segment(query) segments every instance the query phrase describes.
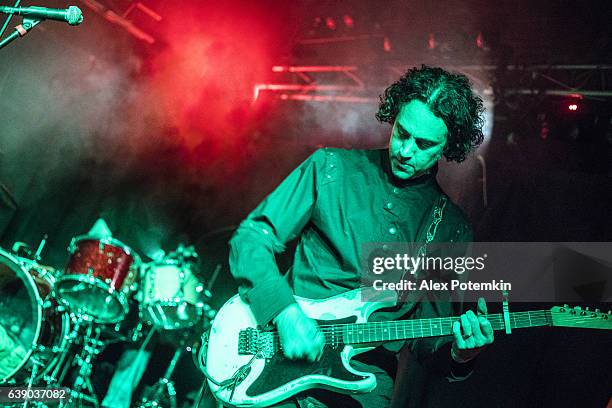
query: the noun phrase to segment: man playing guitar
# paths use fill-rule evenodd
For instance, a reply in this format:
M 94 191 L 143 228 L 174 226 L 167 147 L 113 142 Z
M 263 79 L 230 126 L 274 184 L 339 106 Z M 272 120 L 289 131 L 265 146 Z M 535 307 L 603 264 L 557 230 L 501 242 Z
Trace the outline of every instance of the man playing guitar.
M 461 162 L 482 140 L 482 100 L 472 92 L 467 77 L 438 68 L 424 67 L 412 69 L 384 91 L 376 119 L 393 125 L 388 149 L 378 150 L 319 149 L 295 170 L 243 221 L 231 241 L 230 267 L 240 286 L 240 294 L 261 326 L 273 323 L 277 328 L 283 354 L 289 359 L 313 361 L 321 358 L 326 339 L 316 321 L 307 316 L 294 299 L 294 295 L 315 299 L 327 298 L 360 287 L 361 244 L 368 242 L 394 243 L 407 242 L 469 242 L 472 238 L 471 229 L 460 209 L 449 200 L 436 182 L 437 162 L 443 155 L 447 160 Z M 476 313 L 467 310 L 452 327 L 453 336 L 413 340 L 385 348 L 379 347 L 355 358 L 354 366 L 376 374 L 377 386 L 371 393 L 346 396 L 321 390 L 307 391 L 282 406 L 357 406 L 370 407 L 419 405 L 421 381 L 411 381 L 423 374 L 424 367 L 432 361 L 442 361 L 442 373 L 451 381 L 463 380 L 471 373 L 475 358 L 484 347 L 493 342 L 491 323 L 481 315 L 487 313 L 485 301 L 480 299 Z M 407 302 L 386 314 L 382 312 L 372 319 L 446 317 L 460 314 L 459 305 L 437 299 L 422 298 L 417 302 Z M 275 254 L 283 251 L 287 242 L 299 238 L 292 268 L 284 277 L 275 262 Z M 407 376 L 414 385 L 402 383 Z M 396 353 L 401 349 L 398 368 Z

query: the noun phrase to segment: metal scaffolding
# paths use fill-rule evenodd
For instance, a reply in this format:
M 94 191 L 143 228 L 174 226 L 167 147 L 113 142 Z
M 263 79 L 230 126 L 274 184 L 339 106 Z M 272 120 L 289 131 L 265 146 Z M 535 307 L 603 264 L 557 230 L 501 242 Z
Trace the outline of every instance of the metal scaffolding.
M 377 100 L 376 96 L 384 86 L 404 73 L 406 68 L 417 64 L 390 64 L 384 66 L 379 70 L 383 74 L 373 79 L 371 74 L 367 75 L 357 66 L 326 65 L 296 66 L 273 66 L 272 73 L 280 79 L 274 82 L 256 84 L 254 88 L 254 102 L 264 93 L 281 100 L 330 101 L 353 103 L 370 103 Z M 612 97 L 612 65 L 509 65 L 505 66 L 487 65 L 450 65 L 443 67 L 453 71 L 462 72 L 476 82 L 482 82 L 483 78 L 495 79 L 496 85 L 504 94 L 574 96 L 586 98 L 603 99 Z M 484 89 L 485 93 L 491 93 L 491 89 Z M 487 88 L 489 84 L 483 84 L 482 88 Z
M 157 41 L 153 36 L 140 28 L 128 18 L 130 14 L 137 10 L 146 15 L 153 20 L 157 22 L 161 21 L 162 17 L 152 9 L 140 2 L 133 2 L 121 15 L 105 5 L 95 0 L 80 0 L 84 5 L 101 16 L 110 23 L 120 26 L 130 34 L 136 38 L 149 44 L 153 44 Z

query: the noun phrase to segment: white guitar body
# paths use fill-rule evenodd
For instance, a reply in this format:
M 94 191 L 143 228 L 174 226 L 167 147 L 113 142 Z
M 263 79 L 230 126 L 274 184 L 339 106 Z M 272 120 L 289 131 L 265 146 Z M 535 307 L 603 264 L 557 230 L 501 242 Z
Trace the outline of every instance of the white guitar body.
M 230 385 L 220 386 L 209 380 L 209 387 L 216 397 L 226 405 L 240 407 L 264 407 L 280 402 L 300 392 L 314 388 L 323 388 L 346 394 L 370 392 L 376 385 L 376 379 L 373 374 L 354 370 L 350 365 L 350 361 L 353 356 L 370 350 L 374 347 L 357 348 L 341 344 L 336 348 L 326 345 L 323 358 L 319 362 L 293 361 L 286 359 L 280 350 L 266 357 L 239 353 L 240 334 L 244 329 L 257 327 L 257 323 L 248 305 L 237 295 L 228 300 L 218 313 L 212 325 L 209 336 L 206 360 L 206 371 L 218 384 L 236 377 L 237 372 L 242 371 L 241 379 Z M 338 320 L 348 319 L 346 323 L 365 323 L 375 310 L 392 306 L 396 303 L 396 296 L 388 293 L 380 295 L 384 297 L 383 301 L 373 302 L 363 302 L 360 290 L 354 290 L 327 299 L 315 300 L 296 297 L 298 303 L 306 315 L 320 322 L 338 323 Z
M 358 289 L 325 299 L 315 300 L 296 297 L 298 303 L 306 314 L 319 322 L 326 337 L 326 344 L 321 360 L 313 363 L 302 360 L 293 361 L 285 358 L 280 349 L 278 335 L 273 328 L 258 328 L 249 306 L 236 295 L 220 309 L 211 327 L 205 358 L 200 353 L 200 361 L 207 361 L 201 368 L 206 375 L 212 393 L 225 405 L 237 407 L 264 407 L 280 402 L 308 389 L 322 388 L 345 394 L 369 392 L 375 388 L 376 380 L 374 374 L 356 371 L 350 365 L 351 357 L 372 349 L 371 345 L 387 341 L 451 335 L 453 323 L 459 320 L 458 316 L 441 317 L 424 319 L 367 323 L 368 318 L 374 311 L 395 305 L 397 300 L 396 292 L 375 292 L 364 294 Z M 597 309 L 593 311 L 565 305 L 543 310 L 486 315 L 494 330 L 547 326 L 572 327 L 612 330 L 612 312 L 602 313 Z

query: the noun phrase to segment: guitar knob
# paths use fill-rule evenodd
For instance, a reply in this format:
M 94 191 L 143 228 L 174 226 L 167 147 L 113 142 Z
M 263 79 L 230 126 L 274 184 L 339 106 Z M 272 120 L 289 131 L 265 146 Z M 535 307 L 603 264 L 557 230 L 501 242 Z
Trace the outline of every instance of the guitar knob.
M 569 305 L 568 304 L 564 304 L 563 307 L 565 308 L 569 308 Z
M 585 307 L 585 310 L 588 311 L 589 311 L 589 307 Z
M 600 309 L 596 308 L 595 311 L 595 313 L 600 313 Z

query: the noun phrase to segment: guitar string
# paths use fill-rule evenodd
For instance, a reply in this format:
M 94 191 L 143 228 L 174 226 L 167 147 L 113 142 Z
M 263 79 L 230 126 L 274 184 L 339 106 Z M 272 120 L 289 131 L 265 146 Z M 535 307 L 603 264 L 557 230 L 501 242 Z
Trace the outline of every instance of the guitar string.
M 324 325 L 318 326 L 325 331 L 326 329 L 333 330 L 339 329 L 345 327 L 352 326 L 364 330 L 377 330 L 381 327 L 374 327 L 374 325 L 392 324 L 415 325 L 419 325 L 423 323 L 428 324 L 427 321 L 432 322 L 435 320 L 440 322 L 442 324 L 447 323 L 451 325 L 455 321 L 460 321 L 460 317 L 448 317 L 425 319 L 403 320 L 398 320 L 386 322 L 376 322 L 354 323 L 342 324 Z M 518 319 L 529 320 L 529 318 L 533 319 L 539 316 L 533 316 L 537 313 L 533 311 L 531 312 L 514 312 L 517 313 L 530 313 L 533 315 L 525 317 L 511 315 L 511 319 L 516 320 Z M 498 314 L 494 314 L 490 315 L 482 315 L 490 320 L 503 322 L 503 316 Z M 538 317 L 546 319 L 546 313 L 549 311 L 536 311 L 545 316 L 540 316 Z
M 379 333 L 382 328 L 388 331 L 394 331 L 411 332 L 413 335 L 419 332 L 423 335 L 416 337 L 423 337 L 426 332 L 432 333 L 439 329 L 425 326 L 431 326 L 431 321 L 440 319 L 440 325 L 443 332 L 447 325 L 449 330 L 452 328 L 452 322 L 460 320 L 456 317 L 439 318 L 428 319 L 430 323 L 424 325 L 420 322 L 424 319 L 383 322 L 355 323 L 331 325 L 321 325 L 320 328 L 323 334 L 331 334 L 337 331 L 339 335 L 357 336 L 370 335 Z M 549 324 L 550 319 L 547 315 L 551 311 L 531 311 L 529 312 L 515 312 L 510 316 L 512 325 L 516 328 L 523 328 L 533 326 L 537 327 Z M 577 323 L 592 322 L 597 317 L 589 316 L 583 316 L 578 318 L 570 316 L 555 319 L 559 322 L 567 321 Z M 502 330 L 504 321 L 502 315 L 482 315 L 489 319 L 493 324 L 498 324 L 501 326 L 497 330 Z M 352 333 L 343 329 L 353 325 Z M 384 328 L 383 324 L 393 324 L 396 326 Z M 278 332 L 275 331 L 271 333 L 277 338 Z M 522 316 L 525 314 L 529 314 L 529 316 Z
M 423 329 L 439 322 L 440 325 L 447 325 L 452 326 L 453 321 L 460 321 L 459 317 L 446 317 L 442 318 L 423 319 L 409 320 L 401 320 L 385 322 L 376 322 L 356 323 L 329 325 L 323 325 L 319 326 L 323 331 L 339 330 L 349 326 L 353 326 L 355 330 L 373 330 L 378 331 L 386 325 L 397 326 L 397 325 L 412 326 L 422 326 Z M 530 321 L 532 324 L 547 323 L 550 319 L 545 310 L 543 313 L 525 312 L 515 312 L 518 313 L 531 313 L 527 316 L 521 316 L 511 315 L 510 318 L 514 324 L 525 324 Z M 558 318 L 555 320 L 560 321 L 564 320 L 582 323 L 585 322 L 591 322 L 598 317 L 589 316 L 577 317 L 567 316 L 569 317 Z M 483 315 L 483 317 L 487 317 L 490 322 L 495 323 L 504 323 L 503 315 Z M 414 331 L 422 330 L 415 328 Z

